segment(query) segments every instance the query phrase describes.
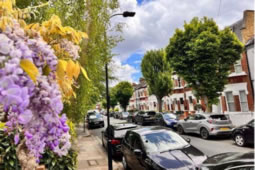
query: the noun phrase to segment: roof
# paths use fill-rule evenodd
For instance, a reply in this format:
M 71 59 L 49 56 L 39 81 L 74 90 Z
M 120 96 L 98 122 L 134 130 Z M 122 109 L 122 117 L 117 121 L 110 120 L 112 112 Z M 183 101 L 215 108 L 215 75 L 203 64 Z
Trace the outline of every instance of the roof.
M 232 30 L 237 36 L 240 41 L 242 41 L 242 35 L 241 31 L 243 28 L 243 19 L 240 20 L 229 26 Z
M 126 129 L 139 127 L 135 124 L 129 123 L 119 123 L 117 124 L 112 124 L 113 128 L 117 130 Z
M 147 83 L 144 81 L 140 83 L 135 86 L 135 90 L 141 89 L 142 88 L 146 88 L 147 87 Z
M 173 131 L 168 128 L 161 126 L 145 126 L 147 127 L 143 127 L 132 130 L 134 132 L 141 135 L 145 135 L 151 133 L 166 131 Z
M 250 38 L 252 39 L 249 39 L 245 45 L 246 46 L 254 45 L 254 37 Z

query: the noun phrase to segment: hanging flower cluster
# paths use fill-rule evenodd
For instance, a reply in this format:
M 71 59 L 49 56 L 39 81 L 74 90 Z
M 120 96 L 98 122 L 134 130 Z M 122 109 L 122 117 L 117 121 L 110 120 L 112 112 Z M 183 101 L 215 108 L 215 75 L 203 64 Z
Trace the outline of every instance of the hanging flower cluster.
M 65 115 L 60 116 L 63 106 L 61 94 L 59 87 L 56 80 L 56 74 L 55 74 L 58 62 L 53 49 L 37 34 L 31 38 L 27 36 L 17 21 L 13 19 L 12 27 L 8 27 L 0 33 L 0 105 L 3 105 L 5 113 L 8 113 L 7 132 L 13 131 L 16 133 L 15 138 L 15 144 L 19 143 L 19 138 L 24 135 L 26 145 L 31 154 L 33 154 L 38 160 L 46 147 L 48 147 L 60 155 L 60 156 L 65 155 L 70 147 L 68 128 Z

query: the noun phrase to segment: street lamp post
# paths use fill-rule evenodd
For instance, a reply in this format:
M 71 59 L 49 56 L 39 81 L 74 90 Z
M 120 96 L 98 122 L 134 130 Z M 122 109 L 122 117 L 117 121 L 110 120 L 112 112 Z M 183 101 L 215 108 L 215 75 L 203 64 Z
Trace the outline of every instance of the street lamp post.
M 110 118 L 109 114 L 110 102 L 109 90 L 108 83 L 108 62 L 107 60 L 105 66 L 106 82 L 106 93 L 107 109 L 107 123 L 108 131 L 107 129 L 108 139 L 107 145 L 108 147 L 107 146 L 108 154 L 108 169 L 111 170 L 112 170 L 112 155 L 111 140 L 109 139 L 110 135 L 110 127 L 109 129 L 110 123 Z M 135 16 L 135 12 L 132 12 L 126 11 L 122 13 L 113 14 L 113 15 L 109 17 L 111 18 L 118 15 L 122 15 L 124 17 L 131 17 Z

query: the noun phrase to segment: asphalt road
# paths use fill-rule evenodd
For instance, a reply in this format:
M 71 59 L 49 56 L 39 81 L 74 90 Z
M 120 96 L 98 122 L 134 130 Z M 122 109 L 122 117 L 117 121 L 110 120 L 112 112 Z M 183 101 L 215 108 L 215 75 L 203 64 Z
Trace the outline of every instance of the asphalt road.
M 203 152 L 208 156 L 210 156 L 221 153 L 228 152 L 245 152 L 254 151 L 254 150 L 253 146 L 245 147 L 240 147 L 236 146 L 233 140 L 229 138 L 215 137 L 211 138 L 207 140 L 201 139 L 199 135 L 194 134 L 191 135 L 183 135 L 183 137 L 192 139 L 191 140 L 191 144 L 202 151 Z M 105 126 L 104 128 L 100 128 L 92 129 L 90 131 L 91 135 L 97 136 L 101 141 L 101 131 L 105 130 L 105 129 L 107 125 L 106 117 L 104 117 L 105 121 Z M 111 124 L 118 123 L 127 122 L 124 120 L 122 120 L 111 118 L 110 121 Z

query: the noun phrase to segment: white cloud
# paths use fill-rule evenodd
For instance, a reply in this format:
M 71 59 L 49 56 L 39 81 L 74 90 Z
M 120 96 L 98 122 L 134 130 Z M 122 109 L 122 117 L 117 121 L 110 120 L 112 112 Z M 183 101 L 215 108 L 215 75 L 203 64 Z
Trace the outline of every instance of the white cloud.
M 168 43 L 169 39 L 173 34 L 176 28 L 181 28 L 185 21 L 189 21 L 196 16 L 200 17 L 207 16 L 213 18 L 221 28 L 230 25 L 243 17 L 243 10 L 250 9 L 254 9 L 253 2 L 252 0 L 222 0 L 220 10 L 219 17 L 218 14 L 220 0 L 156 0 L 146 1 L 139 5 L 138 5 L 136 0 L 120 0 L 120 11 L 135 11 L 136 13 L 135 17 L 130 18 L 114 17 L 112 20 L 113 24 L 117 22 L 122 22 L 127 24 L 123 31 L 123 36 L 125 40 L 119 44 L 113 51 L 118 54 L 120 54 L 119 59 L 122 61 L 126 60 L 132 53 L 139 52 L 143 53 L 148 50 L 153 49 L 164 48 Z
M 110 67 L 113 73 L 113 76 L 117 78 L 117 80 L 113 80 L 109 82 L 111 88 L 112 87 L 119 83 L 117 82 L 124 81 L 128 81 L 132 83 L 134 80 L 132 79 L 132 75 L 140 71 L 137 70 L 132 66 L 128 64 L 122 64 L 120 60 L 117 58 L 113 58 L 113 62 L 109 65 L 109 69 Z

